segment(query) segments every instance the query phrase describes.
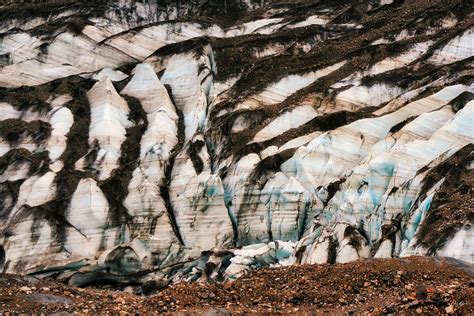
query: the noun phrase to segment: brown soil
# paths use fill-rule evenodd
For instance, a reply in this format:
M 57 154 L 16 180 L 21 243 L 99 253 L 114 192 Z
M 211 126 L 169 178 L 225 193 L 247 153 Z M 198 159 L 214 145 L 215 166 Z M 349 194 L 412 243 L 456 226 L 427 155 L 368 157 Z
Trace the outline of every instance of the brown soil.
M 259 314 L 288 313 L 308 314 L 312 313 L 351 314 L 355 313 L 380 314 L 448 314 L 469 314 L 474 312 L 474 290 L 473 267 L 462 266 L 459 262 L 438 258 L 412 257 L 401 259 L 373 259 L 343 264 L 305 265 L 282 268 L 266 269 L 251 272 L 234 282 L 220 283 L 181 283 L 170 287 L 155 295 L 147 297 L 117 291 L 70 287 L 52 280 L 8 275 L 0 275 L 0 312 L 30 313 L 76 312 L 83 314 L 111 313 L 125 315 L 130 313 L 153 314 L 202 314 L 211 312 L 218 315 L 249 313 Z

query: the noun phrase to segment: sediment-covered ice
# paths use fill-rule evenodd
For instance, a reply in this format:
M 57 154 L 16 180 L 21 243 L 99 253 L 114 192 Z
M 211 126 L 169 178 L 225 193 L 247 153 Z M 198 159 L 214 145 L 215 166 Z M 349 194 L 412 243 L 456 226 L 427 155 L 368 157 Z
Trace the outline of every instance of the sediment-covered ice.
M 457 36 L 444 45 L 441 49 L 436 50 L 428 61 L 432 63 L 441 64 L 448 64 L 464 59 L 474 56 L 474 29 L 470 28 L 463 33 Z
M 178 243 L 168 216 L 165 201 L 161 195 L 161 186 L 164 186 L 166 181 L 165 170 L 167 162 L 170 158 L 171 152 L 178 142 L 177 136 L 178 130 L 177 124 L 178 116 L 166 89 L 150 66 L 146 64 L 140 64 L 133 70 L 133 77 L 121 93 L 138 99 L 147 116 L 148 126 L 142 137 L 140 145 L 140 154 L 138 166 L 134 171 L 128 187 L 128 194 L 124 202 L 129 214 L 133 219 L 131 234 L 140 237 L 145 237 L 153 251 L 160 252 L 168 249 L 170 244 Z

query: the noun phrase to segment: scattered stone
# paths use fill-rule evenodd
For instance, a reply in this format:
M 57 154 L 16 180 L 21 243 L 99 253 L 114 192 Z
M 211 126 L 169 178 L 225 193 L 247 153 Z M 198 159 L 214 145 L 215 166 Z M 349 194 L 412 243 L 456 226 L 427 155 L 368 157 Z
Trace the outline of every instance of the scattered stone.
M 230 316 L 231 314 L 230 312 L 225 309 L 221 308 L 216 308 L 218 309 L 212 309 L 205 313 L 204 315 L 207 316 Z
M 26 297 L 26 299 L 30 301 L 37 302 L 45 304 L 51 304 L 68 305 L 73 303 L 72 299 L 60 296 L 48 294 L 31 294 Z
M 131 294 L 135 293 L 134 292 L 133 287 L 129 286 L 127 286 L 124 290 L 123 292 Z
M 385 314 L 390 314 L 395 312 L 395 309 L 393 305 L 388 305 L 384 307 L 382 311 Z
M 143 294 L 148 296 L 149 295 L 154 294 L 165 289 L 168 285 L 167 281 L 163 279 L 158 279 L 156 280 L 152 280 L 145 282 L 142 286 L 142 292 Z
M 445 308 L 445 312 L 448 314 L 454 314 L 455 310 L 454 311 L 454 306 L 452 305 L 450 305 Z
M 224 284 L 223 289 L 226 290 L 230 289 L 233 285 L 234 282 L 232 281 L 228 281 Z
M 422 285 L 418 285 L 416 288 L 416 298 L 419 300 L 423 300 L 427 299 L 428 295 L 426 286 Z
M 408 305 L 408 307 L 414 307 L 419 305 L 420 303 L 419 301 L 415 299 L 416 300 L 412 300 Z

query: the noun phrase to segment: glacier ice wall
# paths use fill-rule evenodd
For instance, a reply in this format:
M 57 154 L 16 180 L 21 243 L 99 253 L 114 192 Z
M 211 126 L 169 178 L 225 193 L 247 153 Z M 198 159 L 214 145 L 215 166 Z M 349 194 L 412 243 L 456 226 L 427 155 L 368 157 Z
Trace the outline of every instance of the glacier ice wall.
M 95 280 L 142 281 L 150 275 L 163 274 L 173 278 L 234 277 L 250 268 L 268 265 L 348 262 L 359 258 L 422 255 L 450 256 L 474 263 L 474 214 L 473 187 L 474 153 L 473 10 L 462 1 L 421 1 L 405 3 L 281 3 L 277 1 L 245 2 L 212 8 L 192 2 L 180 6 L 122 2 L 106 4 L 55 5 L 53 10 L 19 10 L 17 15 L 5 14 L 16 8 L 5 7 L 0 22 L 0 271 L 11 273 L 47 273 L 81 285 Z

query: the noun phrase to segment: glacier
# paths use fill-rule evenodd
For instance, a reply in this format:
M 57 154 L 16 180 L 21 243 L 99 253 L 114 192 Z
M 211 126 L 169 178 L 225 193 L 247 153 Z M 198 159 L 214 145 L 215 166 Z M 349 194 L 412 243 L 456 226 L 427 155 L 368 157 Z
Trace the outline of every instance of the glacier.
M 306 1 L 295 4 L 282 1 L 234 1 L 214 7 L 201 1 L 175 2 L 121 0 L 103 4 L 32 4 L 12 15 L 15 5 L 0 8 L 0 272 L 51 276 L 80 286 L 99 281 L 133 283 L 158 278 L 169 281 L 236 278 L 250 269 L 308 263 L 342 263 L 364 258 L 386 258 L 416 255 L 449 256 L 474 264 L 474 78 L 474 12 L 464 1 L 374 2 L 325 3 Z

